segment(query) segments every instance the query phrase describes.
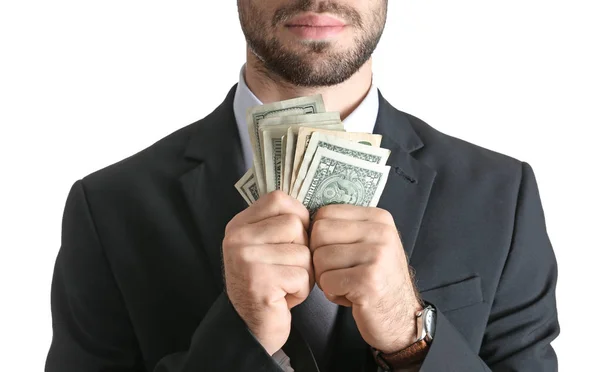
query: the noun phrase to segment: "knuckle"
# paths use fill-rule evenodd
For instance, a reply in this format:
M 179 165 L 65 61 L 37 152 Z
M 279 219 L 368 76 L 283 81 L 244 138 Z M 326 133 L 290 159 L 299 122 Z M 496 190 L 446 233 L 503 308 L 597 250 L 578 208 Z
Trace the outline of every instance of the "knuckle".
M 242 264 L 246 264 L 251 263 L 255 260 L 257 255 L 256 252 L 256 247 L 250 246 L 244 246 L 246 247 L 242 247 L 237 251 L 238 253 L 237 255 L 239 260 Z
M 235 246 L 237 243 L 233 234 L 229 233 L 225 235 L 223 241 L 223 254 L 227 254 L 231 248 Z
M 283 203 L 289 199 L 289 196 L 284 192 L 280 190 L 275 190 L 268 195 L 268 200 L 270 203 L 277 204 Z
M 235 230 L 232 230 L 225 234 L 223 241 L 223 250 L 227 250 L 231 247 L 235 246 L 239 243 L 238 240 L 237 234 Z
M 327 221 L 323 220 L 315 220 L 312 226 L 312 235 L 316 235 L 317 236 L 323 234 L 326 230 Z
M 253 234 L 252 227 L 247 225 L 245 226 L 241 226 L 234 230 L 234 231 L 231 235 L 232 242 L 236 245 L 245 245 L 252 241 Z
M 389 224 L 390 223 L 394 223 L 393 217 L 390 212 L 384 209 L 380 208 L 375 208 L 375 215 L 377 219 Z

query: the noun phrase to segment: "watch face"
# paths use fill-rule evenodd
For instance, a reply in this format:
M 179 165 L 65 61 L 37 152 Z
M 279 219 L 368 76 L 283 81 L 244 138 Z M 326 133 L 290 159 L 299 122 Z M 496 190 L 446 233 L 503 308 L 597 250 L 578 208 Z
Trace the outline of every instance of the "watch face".
M 425 312 L 424 317 L 424 328 L 427 334 L 428 338 L 433 339 L 435 332 L 436 321 L 435 320 L 435 310 L 431 309 L 427 309 L 429 310 Z

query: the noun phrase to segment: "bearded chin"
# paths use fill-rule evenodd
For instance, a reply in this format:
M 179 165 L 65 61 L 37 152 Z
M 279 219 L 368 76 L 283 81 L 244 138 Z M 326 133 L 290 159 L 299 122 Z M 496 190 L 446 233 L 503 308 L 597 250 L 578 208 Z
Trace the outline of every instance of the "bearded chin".
M 248 42 L 250 48 L 263 65 L 265 72 L 274 77 L 296 86 L 307 87 L 319 87 L 336 85 L 342 83 L 355 73 L 365 61 L 356 62 L 361 64 L 356 68 L 348 64 L 342 57 L 331 51 L 331 44 L 324 42 L 316 42 L 304 43 L 304 47 L 310 52 L 301 54 L 287 50 L 276 40 L 272 40 L 268 43 L 254 42 Z
M 269 74 L 274 75 L 295 86 L 308 87 L 321 87 L 337 85 L 343 83 L 356 73 L 370 58 L 379 40 L 380 34 L 373 39 L 357 41 L 352 51 L 341 53 L 333 51 L 333 45 L 328 42 L 311 42 L 303 43 L 308 52 L 301 54 L 287 50 L 277 39 L 271 39 L 267 42 L 259 38 L 247 37 L 247 41 L 251 51 L 255 54 Z

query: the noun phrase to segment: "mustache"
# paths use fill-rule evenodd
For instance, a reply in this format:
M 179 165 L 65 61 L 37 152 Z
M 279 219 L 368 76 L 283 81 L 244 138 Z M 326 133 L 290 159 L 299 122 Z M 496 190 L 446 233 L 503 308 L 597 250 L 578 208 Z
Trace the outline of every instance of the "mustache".
M 328 1 L 322 2 L 315 0 L 299 0 L 278 9 L 275 13 L 273 18 L 272 25 L 274 27 L 291 19 L 298 14 L 303 12 L 328 13 L 338 16 L 343 19 L 351 25 L 361 28 L 363 27 L 362 19 L 358 11 L 348 6 L 340 4 L 334 1 Z

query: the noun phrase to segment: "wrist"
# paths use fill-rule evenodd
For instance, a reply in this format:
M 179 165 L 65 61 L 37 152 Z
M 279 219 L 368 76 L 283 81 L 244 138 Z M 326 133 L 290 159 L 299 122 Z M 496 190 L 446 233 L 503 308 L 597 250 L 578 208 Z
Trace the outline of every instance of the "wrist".
M 403 316 L 394 339 L 387 343 L 375 348 L 386 354 L 396 352 L 405 349 L 417 341 L 418 327 L 416 314 L 423 311 L 424 307 L 419 303 L 416 300 L 414 305 L 409 307 L 410 310 Z
M 419 311 L 415 314 L 416 332 L 414 341 L 407 346 L 391 352 L 387 350 L 373 348 L 373 354 L 376 362 L 384 371 L 407 370 L 411 368 L 419 366 L 425 358 L 432 342 L 435 331 L 436 315 L 435 309 L 431 306 L 427 306 L 424 310 Z

